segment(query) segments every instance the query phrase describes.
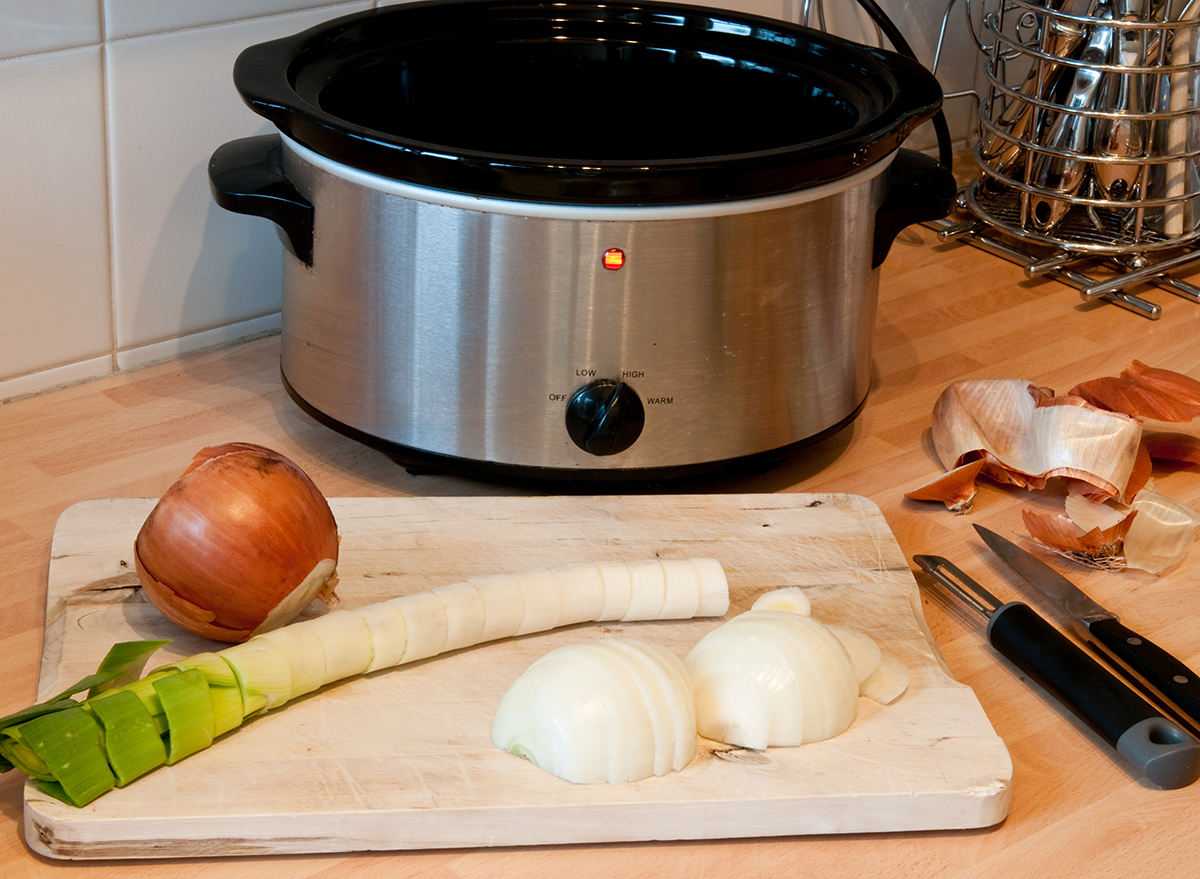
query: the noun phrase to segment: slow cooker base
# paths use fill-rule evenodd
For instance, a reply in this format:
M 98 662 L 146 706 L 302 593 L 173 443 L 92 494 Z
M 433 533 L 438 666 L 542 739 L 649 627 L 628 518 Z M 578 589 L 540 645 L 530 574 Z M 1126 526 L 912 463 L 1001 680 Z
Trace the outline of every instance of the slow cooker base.
M 446 474 L 497 482 L 516 483 L 563 490 L 585 486 L 594 489 L 600 486 L 627 486 L 633 483 L 646 484 L 668 483 L 701 478 L 761 473 L 842 431 L 858 417 L 866 402 L 865 396 L 848 416 L 835 424 L 802 440 L 772 450 L 728 459 L 673 466 L 622 468 L 562 468 L 529 466 L 468 459 L 407 447 L 362 431 L 329 416 L 306 401 L 293 387 L 281 371 L 282 384 L 294 403 L 317 422 L 357 442 L 381 452 L 412 473 L 423 475 Z

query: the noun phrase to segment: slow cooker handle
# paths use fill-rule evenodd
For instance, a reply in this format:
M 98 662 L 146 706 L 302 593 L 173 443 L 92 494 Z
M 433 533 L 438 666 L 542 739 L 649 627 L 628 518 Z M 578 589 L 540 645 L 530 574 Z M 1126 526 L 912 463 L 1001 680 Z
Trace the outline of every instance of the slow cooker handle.
M 910 224 L 945 218 L 952 210 L 957 191 L 956 181 L 950 169 L 935 159 L 917 151 L 901 148 L 885 174 L 887 190 L 883 201 L 876 213 L 872 259 L 872 269 L 882 265 L 896 236 Z
M 282 141 L 278 135 L 270 134 L 240 139 L 224 144 L 213 153 L 208 168 L 211 189 L 217 205 L 233 212 L 263 217 L 274 222 L 283 233 L 281 237 L 295 256 L 311 267 L 313 259 L 313 233 L 314 211 L 312 204 L 299 193 L 284 174 Z

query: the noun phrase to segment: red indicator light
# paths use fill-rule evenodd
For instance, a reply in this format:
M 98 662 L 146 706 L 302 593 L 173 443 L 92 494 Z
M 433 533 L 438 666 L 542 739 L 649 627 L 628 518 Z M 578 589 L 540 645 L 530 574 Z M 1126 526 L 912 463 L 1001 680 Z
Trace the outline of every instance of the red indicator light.
M 605 251 L 602 258 L 603 267 L 608 270 L 618 270 L 622 268 L 625 263 L 625 253 L 621 250 L 616 248 L 612 248 Z

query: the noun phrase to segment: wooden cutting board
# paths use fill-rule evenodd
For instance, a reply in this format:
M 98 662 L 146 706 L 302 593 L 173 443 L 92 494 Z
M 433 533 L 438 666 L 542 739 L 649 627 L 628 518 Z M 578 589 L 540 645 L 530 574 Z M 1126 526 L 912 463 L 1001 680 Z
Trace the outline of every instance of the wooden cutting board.
M 615 558 L 712 556 L 725 564 L 731 589 L 731 616 L 746 609 L 760 593 L 780 586 L 802 585 L 812 598 L 814 617 L 862 629 L 909 664 L 913 684 L 899 701 L 888 708 L 860 699 L 860 715 L 849 732 L 829 741 L 754 753 L 701 739 L 696 759 L 683 771 L 629 785 L 571 785 L 489 745 L 494 708 L 510 683 L 537 657 L 566 643 L 618 635 L 663 643 L 682 655 L 719 620 L 590 624 L 493 643 L 334 685 L 244 724 L 205 750 L 76 810 L 25 786 L 25 835 L 31 847 L 48 856 L 71 859 L 215 856 L 956 829 L 990 826 L 1007 815 L 1012 771 L 1010 758 L 971 690 L 949 677 L 925 625 L 915 580 L 879 509 L 857 496 L 774 494 L 634 497 L 364 498 L 330 500 L 342 534 L 339 593 L 347 608 L 484 574 Z M 174 637 L 151 664 L 212 649 L 212 643 L 173 628 L 140 596 L 130 552 L 153 499 L 85 500 L 62 513 L 53 542 L 40 696 L 46 698 L 91 672 L 114 641 Z

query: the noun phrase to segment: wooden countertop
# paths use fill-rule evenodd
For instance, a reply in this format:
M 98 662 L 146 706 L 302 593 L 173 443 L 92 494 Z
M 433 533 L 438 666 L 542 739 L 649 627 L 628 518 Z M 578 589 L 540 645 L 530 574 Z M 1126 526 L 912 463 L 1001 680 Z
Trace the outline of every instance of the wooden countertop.
M 1188 875 L 1200 853 L 1200 784 L 1172 793 L 1142 787 L 1094 734 L 1022 679 L 986 645 L 978 618 L 931 588 L 923 590 L 925 614 L 947 664 L 958 679 L 972 686 L 1014 761 L 1013 795 L 1010 816 L 997 827 L 973 831 L 646 844 L 207 860 L 69 863 L 44 859 L 26 848 L 21 827 L 23 777 L 14 772 L 0 776 L 0 862 L 5 879 L 63 874 L 78 877 L 232 877 L 285 875 L 292 879 L 353 874 L 357 877 L 550 875 L 591 876 L 708 874 L 933 877 Z M 970 515 L 902 499 L 904 492 L 939 471 L 927 433 L 933 400 L 950 381 L 966 377 L 1025 378 L 1063 393 L 1080 380 L 1117 373 L 1134 359 L 1200 376 L 1200 305 L 1157 290 L 1146 295 L 1163 306 L 1163 318 L 1153 322 L 1112 305 L 1082 303 L 1074 289 L 1047 280 L 1027 281 L 1019 268 L 964 244 L 939 244 L 931 230 L 917 226 L 901 234 L 884 268 L 874 353 L 874 386 L 864 411 L 852 426 L 809 452 L 764 474 L 673 487 L 685 492 L 844 492 L 864 495 L 879 505 L 907 558 L 917 553 L 944 554 L 1003 597 L 1016 597 L 1015 587 L 984 554 L 971 524 L 1022 534 L 1020 509 L 1054 499 L 984 483 Z M 0 716 L 34 699 L 40 658 L 50 544 L 58 514 L 78 501 L 96 497 L 159 496 L 201 446 L 230 439 L 264 443 L 294 458 L 329 496 L 458 496 L 530 493 L 525 489 L 441 475 L 414 476 L 381 455 L 314 423 L 285 396 L 278 375 L 278 338 L 271 337 L 0 405 L 0 539 L 6 554 L 0 593 Z M 1199 669 L 1200 631 L 1192 622 L 1200 611 L 1200 547 L 1179 568 L 1161 576 L 1069 570 L 1073 580 Z M 1188 468 L 1155 473 L 1160 491 L 1200 509 L 1200 471 Z

